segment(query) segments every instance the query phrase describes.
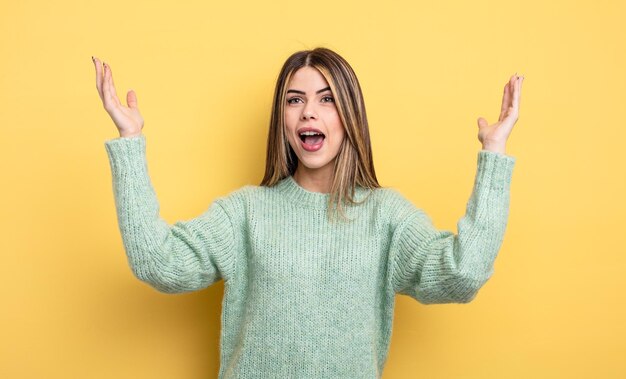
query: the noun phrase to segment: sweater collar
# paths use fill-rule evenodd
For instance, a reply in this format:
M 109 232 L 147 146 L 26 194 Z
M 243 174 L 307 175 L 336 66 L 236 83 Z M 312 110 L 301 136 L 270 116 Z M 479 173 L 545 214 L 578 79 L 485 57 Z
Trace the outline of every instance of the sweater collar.
M 330 197 L 330 193 L 313 192 L 306 189 L 299 185 L 295 180 L 292 175 L 289 175 L 276 184 L 276 188 L 291 201 L 297 204 L 318 209 L 327 209 Z M 355 200 L 361 200 L 370 191 L 357 185 L 355 191 Z M 345 206 L 351 206 L 349 203 Z

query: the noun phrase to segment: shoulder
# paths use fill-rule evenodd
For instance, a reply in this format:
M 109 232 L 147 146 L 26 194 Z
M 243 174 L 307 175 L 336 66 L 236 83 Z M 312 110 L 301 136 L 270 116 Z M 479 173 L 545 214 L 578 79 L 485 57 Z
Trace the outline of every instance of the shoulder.
M 387 205 L 395 205 L 399 206 L 406 205 L 411 202 L 397 189 L 392 187 L 380 187 L 375 190 L 374 193 L 376 199 L 379 202 L 385 203 Z
M 372 206 L 376 207 L 381 217 L 385 218 L 392 224 L 399 224 L 415 213 L 420 212 L 420 210 L 414 203 L 395 188 L 391 187 L 381 187 L 372 191 L 369 201 L 372 201 Z
M 214 202 L 218 204 L 232 217 L 244 215 L 249 208 L 255 203 L 267 197 L 272 191 L 271 187 L 247 184 L 239 188 L 231 191 L 230 192 L 215 199 Z
M 218 203 L 225 207 L 233 207 L 238 205 L 242 205 L 246 202 L 251 198 L 257 195 L 259 190 L 261 190 L 261 186 L 249 185 L 244 185 L 241 187 L 233 190 L 215 199 L 214 202 Z
M 394 208 L 404 208 L 413 206 L 413 203 L 406 197 L 397 189 L 392 187 L 382 187 L 375 189 L 372 193 L 373 198 L 377 203 Z
M 397 189 L 387 187 L 377 190 L 381 209 L 384 210 L 383 214 L 389 229 L 394 236 L 394 239 L 401 238 L 407 238 L 411 239 L 418 235 L 421 236 L 430 236 L 435 229 L 430 216 L 425 212 L 423 208 L 417 205 Z

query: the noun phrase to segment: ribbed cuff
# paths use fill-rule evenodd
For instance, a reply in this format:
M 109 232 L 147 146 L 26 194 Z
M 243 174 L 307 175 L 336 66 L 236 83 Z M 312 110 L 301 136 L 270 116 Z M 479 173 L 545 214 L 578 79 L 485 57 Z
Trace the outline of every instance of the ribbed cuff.
M 491 189 L 504 190 L 509 190 L 510 188 L 512 173 L 516 162 L 516 158 L 505 154 L 484 150 L 478 151 L 477 164 L 476 184 L 484 184 L 489 183 Z
M 105 146 L 108 156 L 112 173 L 113 184 L 116 191 L 128 191 L 132 189 L 145 194 L 147 190 L 152 196 L 156 195 L 151 183 L 148 171 L 146 155 L 146 139 L 144 134 L 132 137 L 123 137 L 112 139 L 105 141 Z
M 146 140 L 144 134 L 132 137 L 123 137 L 112 139 L 105 141 L 105 145 L 112 171 L 114 175 L 125 173 L 130 174 L 137 178 L 142 177 L 147 172 L 146 153 Z
M 105 147 L 113 164 L 122 165 L 129 160 L 137 160 L 131 158 L 145 157 L 146 145 L 145 135 L 141 135 L 132 137 L 123 137 L 112 139 L 105 141 Z

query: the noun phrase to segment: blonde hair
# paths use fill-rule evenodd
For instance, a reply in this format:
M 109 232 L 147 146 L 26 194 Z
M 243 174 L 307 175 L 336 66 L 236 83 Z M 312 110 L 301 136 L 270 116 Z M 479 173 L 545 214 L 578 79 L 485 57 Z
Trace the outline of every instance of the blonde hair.
M 346 135 L 336 157 L 328 207 L 334 206 L 336 215 L 338 211 L 344 220 L 347 219 L 343 209 L 344 204 L 361 204 L 354 199 L 356 185 L 371 189 L 380 188 L 374 169 L 368 124 L 362 92 L 357 78 L 353 70 L 346 60 L 332 50 L 322 47 L 318 47 L 312 50 L 299 51 L 291 55 L 285 62 L 279 74 L 275 89 L 267 143 L 266 164 L 265 174 L 261 186 L 273 186 L 286 177 L 294 174 L 298 163 L 297 156 L 289 144 L 285 131 L 284 110 L 287 86 L 293 74 L 302 67 L 309 66 L 317 69 L 324 77 L 329 84 Z

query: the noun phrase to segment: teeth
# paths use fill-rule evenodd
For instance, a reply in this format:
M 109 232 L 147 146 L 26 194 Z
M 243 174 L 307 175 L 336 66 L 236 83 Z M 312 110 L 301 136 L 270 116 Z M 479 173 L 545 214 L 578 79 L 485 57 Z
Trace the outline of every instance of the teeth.
M 299 134 L 302 136 L 309 136 L 318 135 L 322 135 L 324 134 L 312 131 L 306 131 Z

